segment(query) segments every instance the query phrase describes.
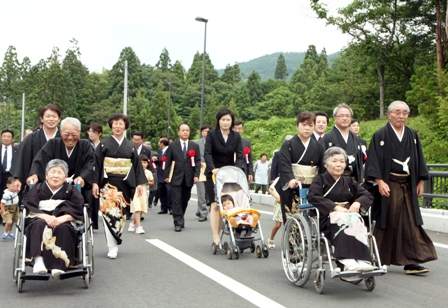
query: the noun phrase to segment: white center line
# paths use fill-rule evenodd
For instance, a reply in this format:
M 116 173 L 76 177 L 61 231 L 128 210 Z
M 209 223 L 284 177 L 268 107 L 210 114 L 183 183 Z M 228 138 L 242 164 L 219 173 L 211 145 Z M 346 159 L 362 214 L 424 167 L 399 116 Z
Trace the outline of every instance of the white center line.
M 146 241 L 162 250 L 209 278 L 255 305 L 259 307 L 285 307 L 257 292 L 252 289 L 225 275 L 203 263 L 195 259 L 190 256 L 158 239 L 147 239 Z

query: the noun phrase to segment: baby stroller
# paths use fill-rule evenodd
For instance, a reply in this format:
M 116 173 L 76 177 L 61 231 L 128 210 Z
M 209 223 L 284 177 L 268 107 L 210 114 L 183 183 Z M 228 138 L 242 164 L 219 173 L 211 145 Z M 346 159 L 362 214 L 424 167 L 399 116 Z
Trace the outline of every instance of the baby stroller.
M 219 205 L 223 221 L 220 236 L 220 244 L 212 244 L 212 251 L 214 255 L 218 250 L 226 252 L 228 259 L 239 259 L 239 254 L 244 252 L 248 248 L 252 253 L 255 252 L 258 258 L 264 257 L 267 258 L 269 254 L 268 248 L 264 241 L 261 227 L 259 219 L 260 215 L 259 211 L 250 208 L 250 198 L 248 185 L 245 173 L 240 168 L 229 166 L 219 168 L 215 182 L 217 201 Z M 222 195 L 229 195 L 233 198 L 234 204 L 234 209 L 228 211 L 224 210 L 221 200 Z M 235 221 L 251 214 L 253 219 L 251 224 L 239 224 Z M 229 242 L 225 241 L 223 245 L 221 245 L 224 235 L 229 235 L 230 239 Z M 256 245 L 257 240 L 261 242 Z

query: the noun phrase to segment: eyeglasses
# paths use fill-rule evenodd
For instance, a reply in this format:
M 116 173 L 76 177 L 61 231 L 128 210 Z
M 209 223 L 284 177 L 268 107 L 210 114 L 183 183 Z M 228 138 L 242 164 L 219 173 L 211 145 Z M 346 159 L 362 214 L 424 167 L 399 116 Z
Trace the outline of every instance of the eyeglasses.
M 334 117 L 341 118 L 351 118 L 351 115 L 345 114 L 341 115 L 338 115 Z
M 401 111 L 403 112 L 397 111 L 393 111 L 395 112 L 391 112 L 389 113 L 393 114 L 398 117 L 399 116 L 407 117 L 409 114 L 407 111 Z
M 63 135 L 61 136 L 68 137 L 70 136 L 75 137 L 79 135 L 79 132 L 65 132 L 61 134 Z

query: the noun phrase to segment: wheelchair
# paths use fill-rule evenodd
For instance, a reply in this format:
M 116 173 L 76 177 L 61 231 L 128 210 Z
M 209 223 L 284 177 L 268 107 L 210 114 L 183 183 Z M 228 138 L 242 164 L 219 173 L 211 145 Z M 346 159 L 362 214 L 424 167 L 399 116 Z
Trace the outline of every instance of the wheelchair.
M 331 244 L 324 234 L 320 232 L 319 221 L 319 210 L 311 204 L 307 203 L 306 198 L 309 189 L 305 188 L 303 189 L 298 189 L 298 194 L 299 202 L 296 208 L 299 212 L 293 215 L 287 220 L 282 237 L 281 249 L 283 269 L 289 281 L 300 287 L 305 285 L 311 275 L 312 269 L 316 270 L 314 278 L 314 284 L 316 292 L 321 294 L 324 290 L 326 271 L 323 265 L 328 263 L 329 271 L 332 278 L 339 278 L 353 284 L 358 284 L 364 280 L 366 289 L 371 292 L 375 287 L 375 277 L 386 274 L 387 272 L 387 267 L 382 265 L 380 259 L 375 239 L 373 235 L 373 230 L 376 223 L 371 221 L 370 210 L 368 217 L 368 242 L 373 262 L 374 270 L 365 272 L 353 271 L 342 271 L 341 268 L 333 264 Z
M 93 234 L 93 230 L 88 212 L 89 208 L 89 204 L 84 204 L 83 209 L 84 224 L 78 231 L 78 237 L 76 251 L 77 257 L 75 261 L 76 269 L 69 269 L 60 275 L 60 279 L 62 280 L 73 277 L 81 277 L 84 281 L 84 287 L 89 289 L 90 280 L 93 276 L 94 270 Z M 26 210 L 22 204 L 20 210 L 21 212 L 16 227 L 14 247 L 13 270 L 13 279 L 17 286 L 18 292 L 21 293 L 23 289 L 23 284 L 28 280 L 49 280 L 51 276 L 51 273 L 43 274 L 39 274 L 27 273 L 27 267 L 31 267 L 34 265 L 32 260 L 26 258 L 26 249 L 27 237 L 25 234 L 25 227 Z M 76 184 L 75 187 L 80 191 L 81 189 L 80 184 Z

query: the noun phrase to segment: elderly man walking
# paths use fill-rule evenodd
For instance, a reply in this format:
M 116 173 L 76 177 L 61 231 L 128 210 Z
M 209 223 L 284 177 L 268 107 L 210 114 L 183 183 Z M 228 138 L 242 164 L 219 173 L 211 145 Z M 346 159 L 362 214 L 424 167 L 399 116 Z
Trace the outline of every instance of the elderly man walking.
M 423 222 L 417 199 L 423 192 L 423 180 L 429 180 L 429 174 L 423 154 L 420 141 L 415 131 L 405 126 L 410 110 L 408 105 L 401 101 L 394 101 L 389 105 L 388 110 L 389 123 L 374 133 L 370 144 L 366 166 L 366 184 L 374 184 L 373 190 L 375 199 L 372 208 L 372 218 L 377 222 L 374 234 L 376 238 L 382 263 L 388 265 L 404 265 L 405 274 L 420 274 L 429 272 L 428 269 L 418 264 L 438 259 L 433 243 L 422 228 Z

